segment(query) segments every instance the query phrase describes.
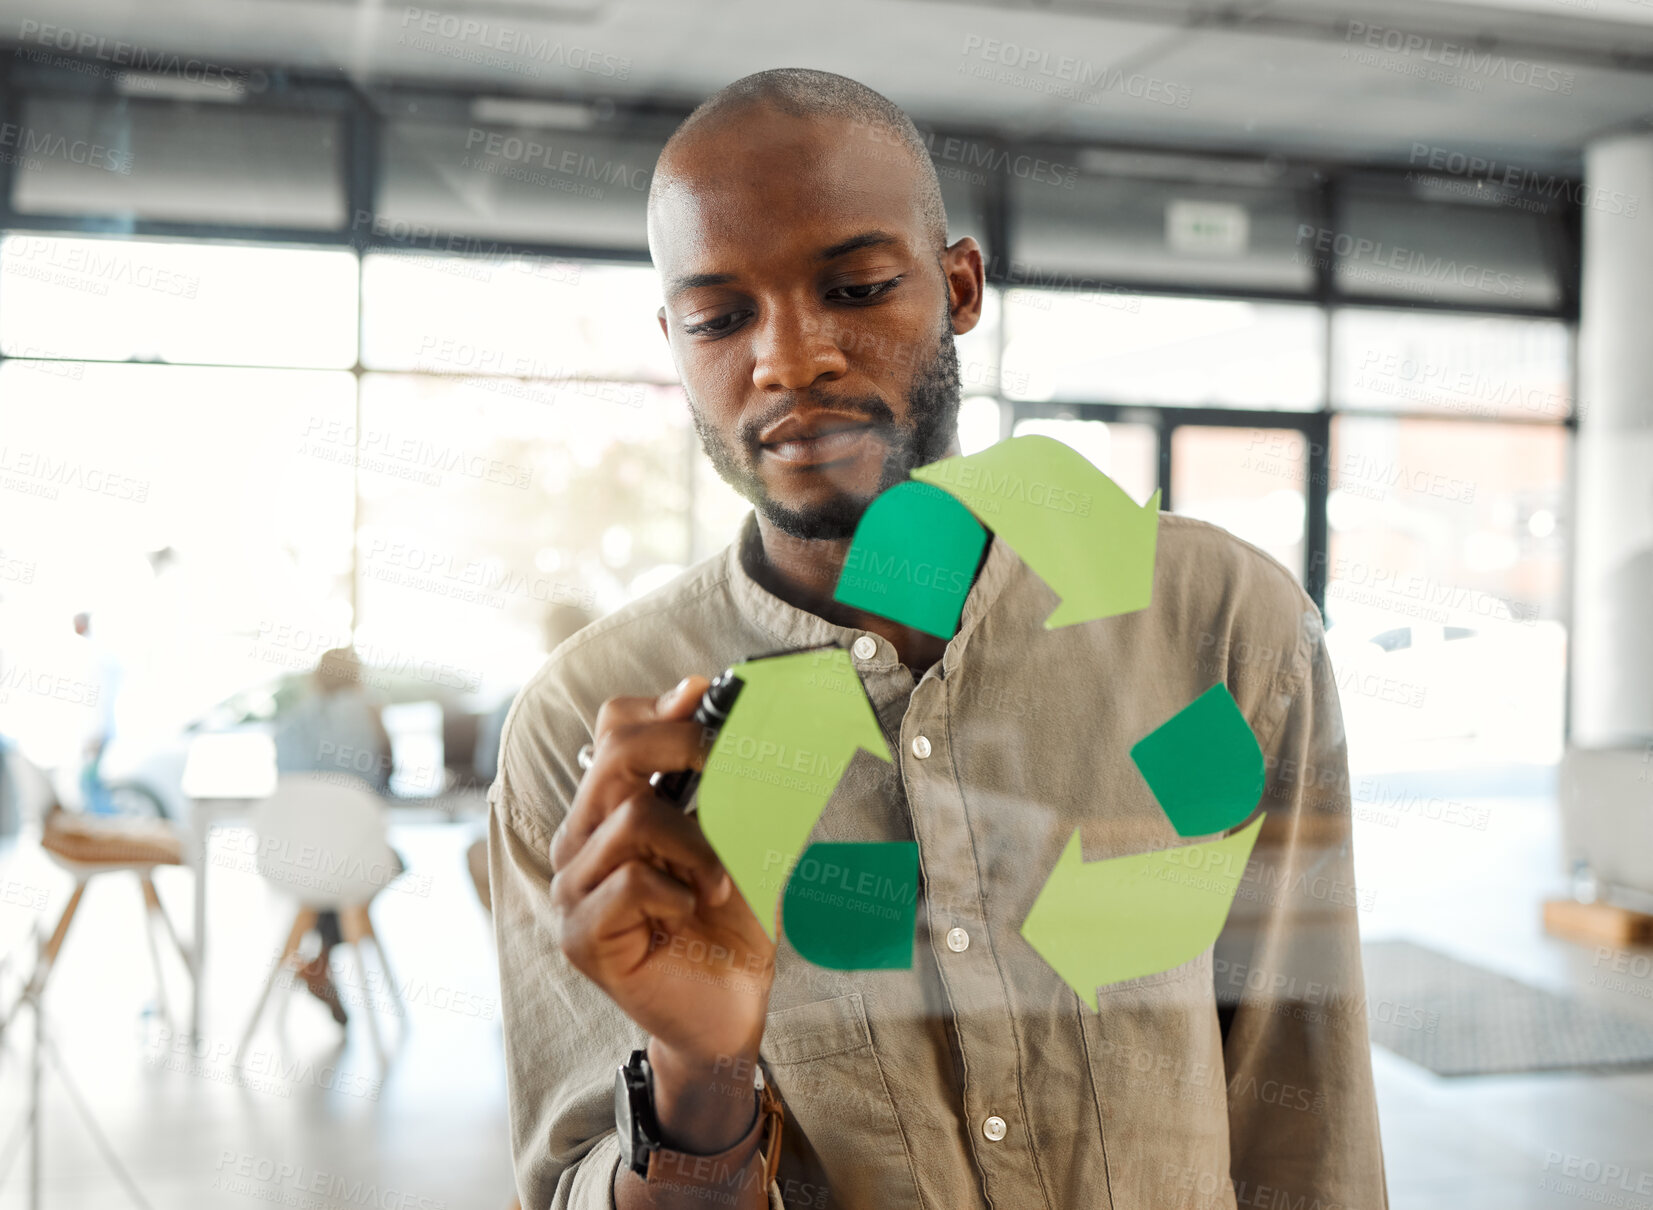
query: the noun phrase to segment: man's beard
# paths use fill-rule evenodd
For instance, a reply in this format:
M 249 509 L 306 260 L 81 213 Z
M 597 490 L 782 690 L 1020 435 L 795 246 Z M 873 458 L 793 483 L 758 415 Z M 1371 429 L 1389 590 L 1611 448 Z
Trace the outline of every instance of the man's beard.
M 801 394 L 818 406 L 865 415 L 872 423 L 872 432 L 884 441 L 887 451 L 877 487 L 868 497 L 840 491 L 821 504 L 807 508 L 791 508 L 771 498 L 756 468 L 762 451 L 757 437 L 762 429 L 796 408 L 796 399 L 766 415 L 744 423 L 730 442 L 707 423 L 690 395 L 691 416 L 705 452 L 719 476 L 754 506 L 759 515 L 780 531 L 795 538 L 839 540 L 852 537 L 863 513 L 874 497 L 907 478 L 912 470 L 945 457 L 956 435 L 962 385 L 953 334 L 946 323 L 930 363 L 920 368 L 909 390 L 907 422 L 899 425 L 889 407 L 879 397 L 847 398 L 830 395 L 813 388 Z

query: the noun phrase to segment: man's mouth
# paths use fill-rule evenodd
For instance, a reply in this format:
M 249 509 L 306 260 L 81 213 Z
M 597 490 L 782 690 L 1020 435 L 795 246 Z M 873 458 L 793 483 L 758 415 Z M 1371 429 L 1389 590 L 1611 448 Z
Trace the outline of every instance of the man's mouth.
M 811 466 L 822 465 L 846 459 L 854 455 L 872 430 L 869 423 L 850 428 L 839 429 L 811 437 L 793 439 L 761 446 L 764 454 L 778 461 L 797 466 Z
M 846 460 L 857 455 L 875 427 L 867 418 L 825 413 L 807 419 L 792 414 L 761 435 L 760 447 L 765 456 L 794 467 L 820 466 Z

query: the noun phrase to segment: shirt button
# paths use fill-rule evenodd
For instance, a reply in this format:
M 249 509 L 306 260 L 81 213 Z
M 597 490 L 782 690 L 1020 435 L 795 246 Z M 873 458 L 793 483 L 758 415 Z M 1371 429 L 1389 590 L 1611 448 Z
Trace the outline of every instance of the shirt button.
M 987 1118 L 983 1124 L 983 1133 L 988 1140 L 996 1142 L 1002 1140 L 1007 1132 L 1006 1122 L 1000 1117 L 995 1115 Z
M 877 642 L 871 635 L 862 635 L 856 639 L 852 647 L 852 654 L 859 660 L 871 660 L 877 653 Z
M 932 748 L 930 741 L 925 736 L 921 735 L 915 738 L 912 743 L 912 750 L 915 756 L 920 759 L 925 759 L 931 754 Z
M 953 952 L 964 952 L 971 942 L 967 931 L 961 927 L 954 927 L 946 934 L 946 943 Z

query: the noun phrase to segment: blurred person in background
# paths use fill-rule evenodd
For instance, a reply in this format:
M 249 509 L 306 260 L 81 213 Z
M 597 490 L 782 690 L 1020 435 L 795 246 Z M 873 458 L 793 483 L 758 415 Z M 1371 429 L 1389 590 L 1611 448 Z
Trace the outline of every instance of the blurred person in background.
M 83 641 L 82 701 L 87 707 L 86 724 L 82 739 L 79 780 L 84 810 L 90 813 L 112 815 L 117 809 L 101 774 L 102 757 L 114 736 L 115 724 L 114 702 L 120 686 L 121 667 L 113 651 L 93 635 L 90 612 L 80 611 L 73 616 L 74 631 Z
M 278 773 L 343 773 L 359 777 L 381 796 L 388 793 L 393 764 L 391 744 L 379 706 L 361 685 L 361 662 L 351 647 L 341 647 L 324 652 L 310 678 L 309 691 L 278 722 L 274 736 Z M 319 911 L 316 926 L 321 943 L 318 955 L 299 972 L 311 993 L 326 1004 L 338 1024 L 346 1024 L 347 1015 L 330 974 L 330 953 L 343 939 L 337 912 Z

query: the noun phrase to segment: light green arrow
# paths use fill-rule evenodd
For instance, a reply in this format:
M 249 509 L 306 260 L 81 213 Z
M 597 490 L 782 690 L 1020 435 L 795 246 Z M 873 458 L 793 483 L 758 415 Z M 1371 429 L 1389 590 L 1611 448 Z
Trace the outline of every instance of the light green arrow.
M 1082 455 L 1060 442 L 1039 434 L 1005 440 L 975 455 L 947 459 L 913 470 L 912 477 L 950 492 L 996 533 L 1061 597 L 1061 604 L 1044 623 L 1046 630 L 1143 609 L 1150 605 L 1157 533 L 1158 491 L 1141 507 Z
M 809 835 L 857 749 L 863 748 L 887 762 L 892 758 L 848 652 L 836 647 L 747 662 L 732 667 L 744 685 L 708 756 L 696 796 L 702 830 L 771 939 L 775 938 L 777 907 L 787 876 L 805 847 Z
M 1249 827 L 1221 840 L 1088 863 L 1082 861 L 1079 830 L 1075 830 L 1022 926 L 1021 934 L 1087 1005 L 1094 1004 L 1098 987 L 1174 968 L 1199 955 L 1220 933 L 1264 819 L 1261 815 Z

